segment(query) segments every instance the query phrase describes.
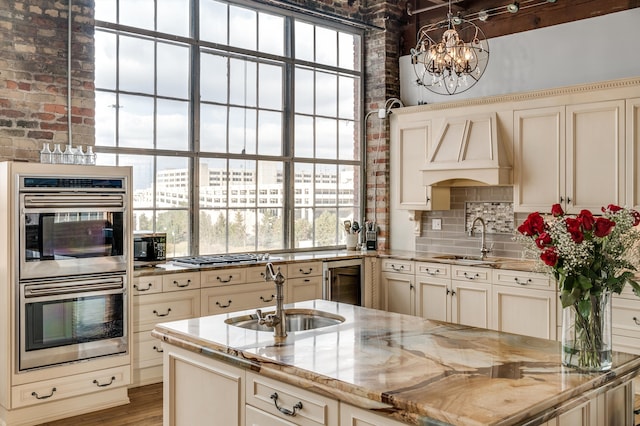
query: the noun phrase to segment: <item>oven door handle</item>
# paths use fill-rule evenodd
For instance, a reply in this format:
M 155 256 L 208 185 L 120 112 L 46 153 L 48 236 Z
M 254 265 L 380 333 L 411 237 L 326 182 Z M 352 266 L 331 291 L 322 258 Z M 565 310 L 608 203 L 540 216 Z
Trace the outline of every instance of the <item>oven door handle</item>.
M 122 291 L 124 288 L 122 279 L 106 279 L 99 282 L 87 282 L 83 283 L 79 282 L 70 285 L 68 284 L 53 283 L 47 284 L 28 284 L 24 286 L 24 298 L 49 296 L 52 295 L 73 294 L 98 291 L 104 291 L 115 290 Z
M 84 194 L 80 195 L 66 194 L 62 195 L 44 194 L 29 194 L 24 196 L 23 204 L 24 208 L 61 208 L 98 207 L 102 208 L 107 207 L 124 207 L 124 196 L 115 194 L 99 195 Z

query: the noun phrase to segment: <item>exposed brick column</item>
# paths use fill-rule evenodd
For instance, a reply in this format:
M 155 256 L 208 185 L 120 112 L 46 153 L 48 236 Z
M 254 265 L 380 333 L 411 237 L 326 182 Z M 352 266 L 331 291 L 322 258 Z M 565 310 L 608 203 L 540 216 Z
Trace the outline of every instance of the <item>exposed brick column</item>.
M 68 3 L 52 0 L 33 0 L 29 1 L 0 1 L 0 159 L 37 161 L 43 142 L 67 144 L 68 139 L 67 96 L 67 57 Z M 72 0 L 72 7 L 72 127 L 73 145 L 94 145 L 94 93 L 93 0 Z
M 366 199 L 366 220 L 375 220 L 379 226 L 378 250 L 388 249 L 390 196 L 389 179 L 389 119 L 380 120 L 374 111 L 385 107 L 385 102 L 390 98 L 399 98 L 400 91 L 399 72 L 400 41 L 399 34 L 405 18 L 406 1 L 399 1 L 370 0 L 368 4 L 367 14 L 372 24 L 385 28 L 385 31 L 369 30 L 365 38 L 365 114 L 372 112 L 366 122 Z

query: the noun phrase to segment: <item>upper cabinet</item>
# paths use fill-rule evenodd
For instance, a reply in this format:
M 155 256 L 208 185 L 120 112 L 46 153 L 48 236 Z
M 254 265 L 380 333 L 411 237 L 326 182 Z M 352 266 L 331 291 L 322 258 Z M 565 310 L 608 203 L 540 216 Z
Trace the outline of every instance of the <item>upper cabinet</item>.
M 524 212 L 539 211 L 550 211 L 551 205 L 559 203 L 567 213 L 578 213 L 584 208 L 594 212 L 611 203 L 624 205 L 626 200 L 625 173 L 625 100 L 612 100 L 606 101 L 518 110 L 514 111 L 514 137 L 515 167 L 514 210 Z
M 627 196 L 626 205 L 635 209 L 640 209 L 640 98 L 634 98 L 626 100 L 626 144 L 627 148 L 626 159 L 626 170 Z
M 393 203 L 398 209 L 419 211 L 430 210 L 449 210 L 449 189 L 423 186 L 421 171 L 427 163 L 431 144 L 432 130 L 432 124 L 430 119 L 425 119 L 422 114 L 391 115 L 391 163 L 391 179 Z

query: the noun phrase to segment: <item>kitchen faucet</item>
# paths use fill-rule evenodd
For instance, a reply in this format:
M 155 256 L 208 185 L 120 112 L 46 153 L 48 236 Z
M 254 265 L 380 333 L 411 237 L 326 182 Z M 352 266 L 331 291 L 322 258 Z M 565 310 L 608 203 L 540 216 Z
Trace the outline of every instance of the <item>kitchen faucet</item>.
M 265 281 L 273 281 L 276 287 L 276 312 L 272 314 L 262 315 L 262 311 L 259 309 L 256 311 L 259 324 L 274 328 L 274 336 L 276 339 L 281 338 L 285 338 L 287 335 L 286 330 L 285 313 L 283 307 L 284 296 L 283 292 L 285 279 L 278 266 L 277 273 L 275 272 L 273 264 L 270 262 L 266 264 L 265 277 Z
M 468 236 L 474 236 L 474 229 L 476 222 L 480 222 L 482 226 L 481 245 L 481 260 L 485 259 L 487 254 L 493 250 L 486 247 L 486 224 L 482 217 L 479 216 L 474 219 L 468 232 Z

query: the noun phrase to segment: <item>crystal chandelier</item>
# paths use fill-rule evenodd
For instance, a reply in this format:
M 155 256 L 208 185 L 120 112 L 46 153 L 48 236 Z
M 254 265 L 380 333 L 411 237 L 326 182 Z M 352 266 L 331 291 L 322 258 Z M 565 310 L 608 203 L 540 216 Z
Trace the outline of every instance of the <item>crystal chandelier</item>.
M 437 94 L 450 95 L 466 91 L 478 81 L 485 71 L 489 58 L 489 46 L 482 30 L 475 24 L 452 14 L 451 9 L 451 1 L 449 1 L 449 8 L 447 19 L 434 24 L 426 25 L 419 29 L 417 45 L 411 51 L 411 58 L 418 84 Z

